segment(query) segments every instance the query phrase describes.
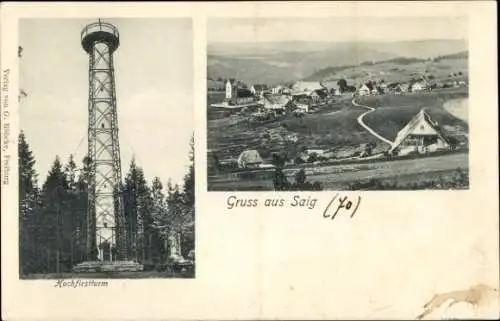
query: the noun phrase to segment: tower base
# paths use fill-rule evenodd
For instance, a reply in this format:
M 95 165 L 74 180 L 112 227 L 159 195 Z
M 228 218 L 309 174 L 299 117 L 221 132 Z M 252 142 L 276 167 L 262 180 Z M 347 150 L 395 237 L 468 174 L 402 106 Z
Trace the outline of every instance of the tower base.
M 104 272 L 136 272 L 143 271 L 144 267 L 143 265 L 137 262 L 133 261 L 104 261 L 106 262 L 98 261 L 88 261 L 77 264 L 73 268 L 73 272 L 78 273 Z

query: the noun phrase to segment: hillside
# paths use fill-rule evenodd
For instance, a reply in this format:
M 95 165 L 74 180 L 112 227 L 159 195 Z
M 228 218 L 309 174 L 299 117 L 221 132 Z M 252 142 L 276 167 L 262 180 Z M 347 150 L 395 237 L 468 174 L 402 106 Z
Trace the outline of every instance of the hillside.
M 453 54 L 438 56 L 433 59 L 408 58 L 400 57 L 373 63 L 363 63 L 357 66 L 346 66 L 328 67 L 315 72 L 304 78 L 307 80 L 322 80 L 323 82 L 336 81 L 341 78 L 347 79 L 350 82 L 358 83 L 372 78 L 383 79 L 387 82 L 402 81 L 417 77 L 423 73 L 428 76 L 432 75 L 437 80 L 444 80 L 448 78 L 450 73 L 454 73 L 461 72 L 463 77 L 448 79 L 451 80 L 463 80 L 468 74 L 468 52 L 461 52 Z
M 246 83 L 275 83 L 302 78 L 305 74 L 298 73 L 292 64 L 282 61 L 275 61 L 270 58 L 266 59 L 254 58 L 236 58 L 230 57 L 209 55 L 207 61 L 207 77 L 213 79 L 224 78 L 234 78 L 239 79 Z
M 213 79 L 234 77 L 249 83 L 266 83 L 270 84 L 300 79 L 309 78 L 316 73 L 324 72 L 325 67 L 332 68 L 353 65 L 358 65 L 364 62 L 380 62 L 403 57 L 421 59 L 454 54 L 467 50 L 467 42 L 459 40 L 423 40 L 419 41 L 378 42 L 347 42 L 341 43 L 319 42 L 285 42 L 250 44 L 246 43 L 228 44 L 208 44 L 208 77 Z

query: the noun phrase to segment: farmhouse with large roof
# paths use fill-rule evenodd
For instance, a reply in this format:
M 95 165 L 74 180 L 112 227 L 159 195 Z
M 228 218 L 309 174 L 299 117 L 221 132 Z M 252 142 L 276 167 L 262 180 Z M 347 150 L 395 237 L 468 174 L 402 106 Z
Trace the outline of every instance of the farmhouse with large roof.
M 431 119 L 430 115 L 426 112 L 424 108 L 415 116 L 410 120 L 404 128 L 399 131 L 393 144 L 390 150 L 390 153 L 394 153 L 397 149 L 399 155 L 404 155 L 413 152 L 424 153 L 447 149 L 450 147 L 450 143 L 439 126 L 438 123 Z

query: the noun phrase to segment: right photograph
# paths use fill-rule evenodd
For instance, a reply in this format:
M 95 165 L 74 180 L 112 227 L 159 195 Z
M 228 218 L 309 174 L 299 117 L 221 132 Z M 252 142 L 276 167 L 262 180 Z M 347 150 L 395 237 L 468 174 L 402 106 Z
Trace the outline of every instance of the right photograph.
M 468 54 L 468 20 L 462 17 L 413 17 L 385 18 L 352 16 L 324 18 L 225 18 L 209 19 L 207 25 L 207 179 L 208 191 L 289 191 L 469 189 L 468 97 L 469 85 Z

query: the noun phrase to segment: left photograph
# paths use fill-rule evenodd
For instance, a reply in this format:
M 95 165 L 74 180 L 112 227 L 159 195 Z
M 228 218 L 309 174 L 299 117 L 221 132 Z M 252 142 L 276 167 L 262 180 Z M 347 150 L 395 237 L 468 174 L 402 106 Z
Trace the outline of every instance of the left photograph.
M 92 19 L 23 19 L 19 21 L 19 121 L 18 146 L 19 186 L 19 274 L 21 279 L 100 278 L 195 278 L 195 239 L 193 55 L 192 20 L 182 18 L 149 19 L 96 17 Z

